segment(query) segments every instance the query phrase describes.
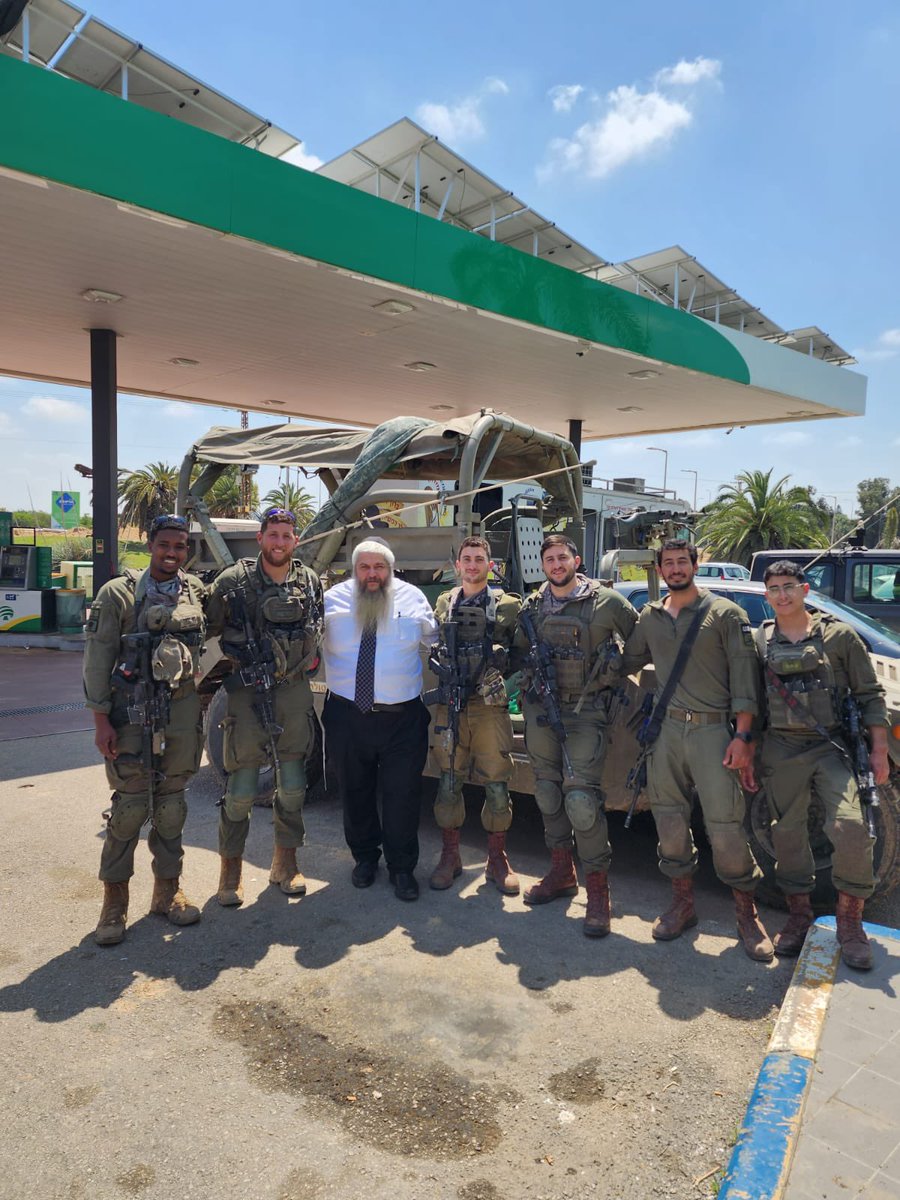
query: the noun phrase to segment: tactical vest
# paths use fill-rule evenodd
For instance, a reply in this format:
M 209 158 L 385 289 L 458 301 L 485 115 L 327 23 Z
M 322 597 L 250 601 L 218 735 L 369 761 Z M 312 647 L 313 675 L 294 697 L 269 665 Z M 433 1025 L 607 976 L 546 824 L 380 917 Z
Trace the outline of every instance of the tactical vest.
M 606 589 L 592 580 L 590 594 L 571 604 L 572 611 L 539 617 L 539 631 L 541 640 L 551 648 L 559 700 L 566 703 L 577 702 L 583 695 L 588 696 L 614 685 L 620 679 L 617 664 L 621 662 L 621 652 L 615 639 L 611 634 L 596 645 L 592 643 L 591 627 L 595 600 Z M 597 671 L 593 670 L 598 658 L 605 661 Z M 535 604 L 540 615 L 540 599 Z
M 487 606 L 467 603 L 461 586 L 451 591 L 448 609 L 448 619 L 456 622 L 458 627 L 457 644 L 457 657 L 465 662 L 460 662 L 460 666 L 465 668 L 467 677 L 474 680 L 478 678 L 490 655 L 496 623 L 498 603 L 503 593 L 489 587 Z
M 280 682 L 290 681 L 303 673 L 315 659 L 321 639 L 322 617 L 316 596 L 304 577 L 297 583 L 278 584 L 261 579 L 256 559 L 242 559 L 239 564 L 242 577 L 238 590 L 243 592 L 245 605 L 257 640 L 264 654 L 272 660 L 276 679 Z M 223 644 L 238 650 L 247 643 L 245 631 L 234 619 L 226 604 L 226 623 L 222 637 Z
M 174 606 L 158 603 L 149 603 L 146 594 L 135 600 L 135 628 L 137 632 L 151 634 L 151 662 L 154 680 L 167 683 L 173 692 L 179 692 L 191 683 L 198 668 L 200 652 L 205 638 L 206 622 L 200 592 L 195 592 L 195 585 L 189 577 L 185 582 Z M 142 573 L 128 568 L 123 574 L 129 589 L 136 595 L 137 585 Z M 128 653 L 128 646 L 123 637 L 122 654 Z
M 764 651 L 766 664 L 809 716 L 805 721 L 800 713 L 795 712 L 767 676 L 765 680 L 770 729 L 811 733 L 813 721 L 829 731 L 840 723 L 834 672 L 826 654 L 823 634 L 820 625 L 811 637 L 799 643 L 775 640 L 775 622 L 769 619 L 756 631 L 759 650 Z

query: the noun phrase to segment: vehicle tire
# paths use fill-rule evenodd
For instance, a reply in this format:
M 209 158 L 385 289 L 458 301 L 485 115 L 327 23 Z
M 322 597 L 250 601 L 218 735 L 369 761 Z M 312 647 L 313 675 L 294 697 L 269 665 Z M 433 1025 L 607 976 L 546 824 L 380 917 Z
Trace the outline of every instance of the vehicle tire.
M 874 896 L 886 895 L 900 885 L 900 768 L 894 766 L 888 784 L 879 788 L 881 805 L 876 814 L 877 836 L 874 855 L 874 865 L 876 880 Z M 745 824 L 751 848 L 764 876 L 757 890 L 758 896 L 769 905 L 784 909 L 786 905 L 783 895 L 775 884 L 775 858 L 770 832 L 770 821 L 765 787 L 748 798 Z M 809 836 L 816 868 L 816 885 L 811 897 L 813 908 L 818 912 L 830 912 L 834 910 L 835 894 L 831 877 L 831 844 L 824 832 L 824 814 L 820 804 L 814 796 L 809 809 Z
M 227 780 L 227 773 L 224 767 L 224 737 L 221 725 L 227 711 L 227 694 L 221 686 L 215 693 L 204 714 L 207 758 L 218 781 L 224 786 Z M 306 805 L 322 800 L 325 793 L 324 780 L 322 731 L 317 717 L 314 728 L 314 745 L 307 761 L 307 786 Z M 270 766 L 260 770 L 258 789 L 255 806 L 271 807 L 274 799 L 274 769 Z

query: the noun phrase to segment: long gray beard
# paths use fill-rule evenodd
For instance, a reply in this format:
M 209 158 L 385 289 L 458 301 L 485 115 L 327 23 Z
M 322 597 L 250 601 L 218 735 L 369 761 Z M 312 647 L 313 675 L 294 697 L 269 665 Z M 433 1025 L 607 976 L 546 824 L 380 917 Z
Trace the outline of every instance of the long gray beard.
M 377 592 L 371 593 L 367 591 L 357 581 L 356 600 L 354 613 L 357 629 L 361 631 L 384 628 L 393 610 L 393 579 L 391 578 Z

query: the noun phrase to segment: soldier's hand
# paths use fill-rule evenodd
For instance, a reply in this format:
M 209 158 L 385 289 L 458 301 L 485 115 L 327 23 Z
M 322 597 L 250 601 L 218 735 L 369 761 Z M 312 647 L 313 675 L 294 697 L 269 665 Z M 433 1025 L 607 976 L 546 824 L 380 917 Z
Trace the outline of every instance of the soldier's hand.
M 722 764 L 727 768 L 740 771 L 752 766 L 754 757 L 754 746 L 734 737 L 728 745 Z
M 755 775 L 754 763 L 752 761 L 749 766 L 745 767 L 740 770 L 740 780 L 742 788 L 746 791 L 752 793 L 756 793 L 759 789 L 759 784 Z
M 505 706 L 508 702 L 506 687 L 501 673 L 495 667 L 488 667 L 484 672 L 481 681 L 477 687 L 477 691 L 487 705 Z
M 95 722 L 95 746 L 105 759 L 113 760 L 118 756 L 117 745 L 117 734 L 107 715 L 95 712 L 94 716 Z
M 884 747 L 875 747 L 870 751 L 869 758 L 870 764 L 876 784 L 881 785 L 887 784 L 889 780 L 890 770 L 890 763 L 886 746 Z

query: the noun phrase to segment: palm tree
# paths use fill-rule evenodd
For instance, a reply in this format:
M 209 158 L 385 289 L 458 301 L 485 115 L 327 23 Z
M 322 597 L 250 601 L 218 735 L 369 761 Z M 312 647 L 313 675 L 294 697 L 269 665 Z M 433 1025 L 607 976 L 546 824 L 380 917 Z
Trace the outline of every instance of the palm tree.
M 263 499 L 263 507 L 276 506 L 294 513 L 297 519 L 298 528 L 303 528 L 311 522 L 316 513 L 314 498 L 306 490 L 287 481 L 279 484 L 276 488 L 269 491 Z
M 214 517 L 238 517 L 247 515 L 242 508 L 240 469 L 236 464 L 228 467 L 216 481 L 204 497 L 209 509 L 210 515 Z M 258 488 L 255 482 L 251 482 L 251 510 L 259 504 Z
M 748 564 L 756 551 L 767 549 L 820 547 L 828 545 L 827 530 L 823 528 L 823 515 L 812 498 L 808 488 L 787 485 L 791 476 L 785 476 L 773 484 L 770 471 L 745 471 L 738 474 L 733 484 L 724 485 L 697 525 L 697 542 L 710 551 L 712 557 Z
M 120 529 L 135 525 L 144 535 L 148 532 L 151 523 L 156 516 L 174 511 L 177 493 L 178 468 L 160 461 L 134 471 L 120 470 L 118 479 L 119 521 Z

